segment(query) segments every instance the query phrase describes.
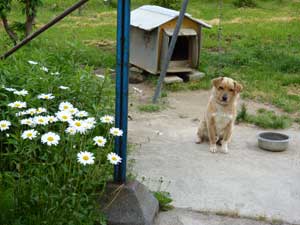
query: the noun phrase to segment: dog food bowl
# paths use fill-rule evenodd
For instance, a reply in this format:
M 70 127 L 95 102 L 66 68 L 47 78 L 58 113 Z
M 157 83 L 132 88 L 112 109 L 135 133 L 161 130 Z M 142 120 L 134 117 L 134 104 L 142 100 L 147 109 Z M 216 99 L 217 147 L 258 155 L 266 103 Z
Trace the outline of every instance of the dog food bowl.
M 262 149 L 270 151 L 277 152 L 283 151 L 287 149 L 289 144 L 290 136 L 289 136 L 285 134 L 274 132 L 262 132 L 258 134 L 258 146 Z

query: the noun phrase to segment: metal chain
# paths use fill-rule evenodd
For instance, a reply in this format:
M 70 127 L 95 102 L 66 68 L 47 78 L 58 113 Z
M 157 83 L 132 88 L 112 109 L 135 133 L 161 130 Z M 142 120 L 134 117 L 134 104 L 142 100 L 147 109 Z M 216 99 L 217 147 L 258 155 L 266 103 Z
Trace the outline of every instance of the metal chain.
M 222 59 L 221 61 L 222 57 L 221 56 L 222 52 L 221 54 L 222 48 L 222 22 L 223 16 L 222 12 L 223 8 L 223 0 L 219 0 L 219 16 L 218 33 L 218 65 L 217 72 L 218 76 L 221 76 L 222 64 L 221 65 Z

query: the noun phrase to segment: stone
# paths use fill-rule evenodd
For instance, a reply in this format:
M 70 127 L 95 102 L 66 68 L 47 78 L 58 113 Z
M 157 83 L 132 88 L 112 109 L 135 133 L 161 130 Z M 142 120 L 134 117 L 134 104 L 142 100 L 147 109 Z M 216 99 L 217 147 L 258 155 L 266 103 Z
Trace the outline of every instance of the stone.
M 134 84 L 136 84 L 144 82 L 145 79 L 143 75 L 142 76 L 143 70 L 140 69 L 135 67 L 132 67 L 130 68 L 129 83 Z
M 195 70 L 189 74 L 189 80 L 192 81 L 199 80 L 205 76 L 205 73 Z
M 165 84 L 178 83 L 182 83 L 183 81 L 183 79 L 177 76 L 167 76 L 164 78 L 164 82 Z
M 123 185 L 117 184 L 112 183 L 107 185 L 106 193 L 105 193 L 100 201 L 103 211 L 107 217 L 108 225 L 153 225 L 155 217 L 158 213 L 159 205 L 157 200 L 149 190 L 142 184 L 136 181 L 133 181 Z

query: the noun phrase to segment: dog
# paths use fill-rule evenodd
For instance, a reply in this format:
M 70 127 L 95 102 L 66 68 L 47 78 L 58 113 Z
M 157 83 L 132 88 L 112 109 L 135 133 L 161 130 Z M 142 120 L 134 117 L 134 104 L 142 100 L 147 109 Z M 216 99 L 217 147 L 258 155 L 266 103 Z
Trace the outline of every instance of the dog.
M 222 153 L 228 153 L 228 144 L 231 139 L 235 121 L 237 113 L 237 104 L 239 97 L 240 92 L 243 90 L 243 86 L 239 83 L 231 78 L 225 77 L 220 77 L 212 80 L 212 90 L 211 94 L 205 115 L 204 119 L 200 123 L 197 134 L 198 140 L 196 143 L 200 144 L 204 141 L 209 141 L 210 146 L 209 148 L 212 153 L 217 152 L 217 145 L 222 145 Z

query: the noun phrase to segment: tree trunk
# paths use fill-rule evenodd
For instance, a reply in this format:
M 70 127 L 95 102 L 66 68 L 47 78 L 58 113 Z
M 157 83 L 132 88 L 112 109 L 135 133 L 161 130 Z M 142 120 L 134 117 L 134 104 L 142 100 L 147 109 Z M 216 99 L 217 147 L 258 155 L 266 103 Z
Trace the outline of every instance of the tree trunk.
M 13 41 L 14 45 L 16 45 L 18 40 L 18 36 L 17 35 L 10 27 L 8 23 L 8 21 L 6 17 L 7 16 L 1 15 L 1 19 L 6 32 L 9 36 L 12 41 Z
M 32 31 L 32 29 L 34 22 L 36 12 L 35 10 L 35 6 L 31 7 L 30 0 L 26 0 L 26 4 L 25 9 L 26 16 L 25 33 L 26 37 L 30 35 Z

